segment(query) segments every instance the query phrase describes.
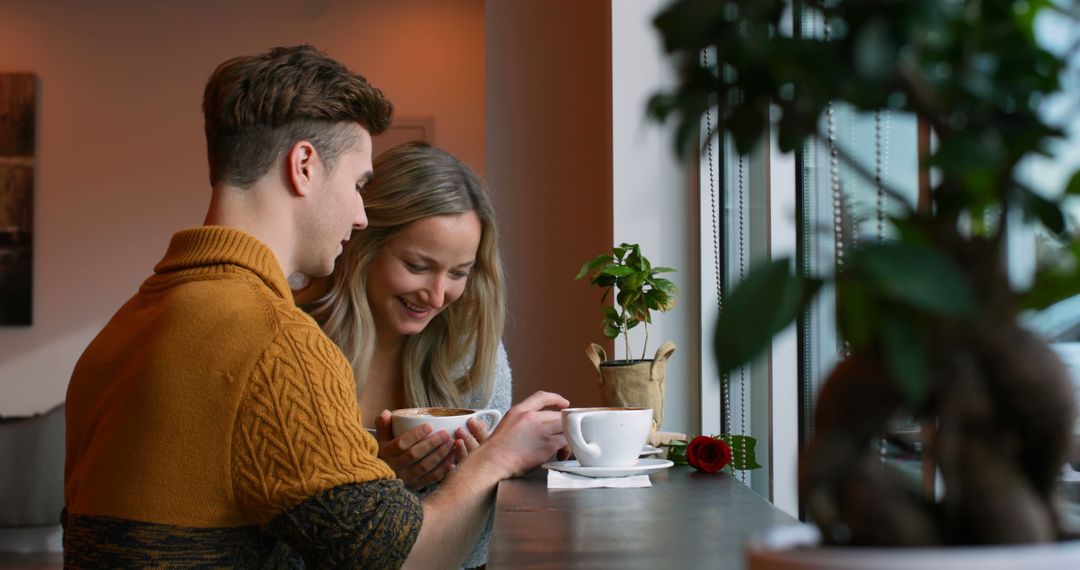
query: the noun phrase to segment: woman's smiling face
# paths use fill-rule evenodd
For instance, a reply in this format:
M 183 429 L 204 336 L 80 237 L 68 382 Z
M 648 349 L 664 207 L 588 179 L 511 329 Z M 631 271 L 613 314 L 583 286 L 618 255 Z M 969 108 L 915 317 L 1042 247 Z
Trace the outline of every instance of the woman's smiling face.
M 378 335 L 412 335 L 421 332 L 435 316 L 463 294 L 470 272 L 475 262 L 481 236 L 481 224 L 475 212 L 470 211 L 462 214 L 434 216 L 412 222 L 385 244 L 375 256 L 367 271 L 367 295 Z

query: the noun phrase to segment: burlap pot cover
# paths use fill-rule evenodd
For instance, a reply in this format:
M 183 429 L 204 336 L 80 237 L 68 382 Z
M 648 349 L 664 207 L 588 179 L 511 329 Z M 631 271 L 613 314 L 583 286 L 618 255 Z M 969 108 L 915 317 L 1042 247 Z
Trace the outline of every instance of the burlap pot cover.
M 654 433 L 662 425 L 664 402 L 664 380 L 667 361 L 677 348 L 673 342 L 667 341 L 657 351 L 654 359 L 607 362 L 606 350 L 593 342 L 586 349 L 587 356 L 598 371 L 603 405 L 611 407 L 634 407 L 651 408 L 653 412 L 653 429 Z

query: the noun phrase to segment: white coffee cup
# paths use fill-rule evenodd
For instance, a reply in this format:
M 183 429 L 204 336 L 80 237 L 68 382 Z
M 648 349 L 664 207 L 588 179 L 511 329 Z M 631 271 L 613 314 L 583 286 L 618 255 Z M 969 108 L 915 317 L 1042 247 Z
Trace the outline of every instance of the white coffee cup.
M 635 463 L 641 452 L 650 432 L 652 423 L 652 410 L 648 408 L 568 408 L 562 410 L 562 422 L 565 435 L 579 463 L 586 467 L 622 467 L 631 466 Z
M 487 421 L 489 433 L 495 427 L 502 418 L 502 414 L 499 410 L 493 409 L 476 410 L 460 408 L 436 407 L 427 407 L 423 408 L 410 408 L 394 410 L 392 414 L 392 430 L 395 437 L 424 424 L 431 425 L 433 433 L 444 429 L 452 436 L 458 428 L 465 426 L 469 419 L 476 417 Z

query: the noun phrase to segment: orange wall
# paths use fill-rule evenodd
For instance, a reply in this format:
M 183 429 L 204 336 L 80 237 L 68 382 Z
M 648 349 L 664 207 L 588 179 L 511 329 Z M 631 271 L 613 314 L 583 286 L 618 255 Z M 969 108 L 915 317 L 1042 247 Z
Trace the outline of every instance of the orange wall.
M 41 411 L 61 401 L 75 360 L 92 337 L 153 268 L 175 230 L 201 223 L 209 194 L 199 105 L 204 82 L 215 66 L 230 56 L 259 52 L 271 46 L 310 42 L 365 75 L 395 102 L 399 116 L 434 115 L 435 142 L 467 161 L 481 174 L 485 173 L 484 1 L 480 0 L 371 0 L 175 2 L 49 0 L 41 2 L 0 0 L 0 71 L 33 71 L 40 77 L 40 92 L 35 217 L 34 326 L 21 328 L 0 327 L 0 415 Z
M 489 1 L 486 6 L 487 62 L 487 139 L 488 179 L 495 199 L 504 238 L 502 252 L 509 275 L 510 316 L 506 338 L 514 374 L 516 400 L 538 389 L 556 390 L 569 398 L 573 405 L 599 405 L 597 374 L 584 355 L 588 342 L 601 342 L 599 289 L 573 279 L 582 263 L 612 246 L 611 43 L 611 5 L 609 1 L 547 0 Z

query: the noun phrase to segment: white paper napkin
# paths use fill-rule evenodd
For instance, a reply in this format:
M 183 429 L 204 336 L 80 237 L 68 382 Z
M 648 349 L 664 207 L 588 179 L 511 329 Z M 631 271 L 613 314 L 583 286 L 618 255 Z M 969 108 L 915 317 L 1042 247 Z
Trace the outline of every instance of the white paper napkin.
M 608 488 L 628 488 L 651 487 L 651 481 L 648 475 L 644 474 L 624 477 L 592 478 L 557 471 L 549 468 L 548 473 L 547 488 L 552 489 Z

